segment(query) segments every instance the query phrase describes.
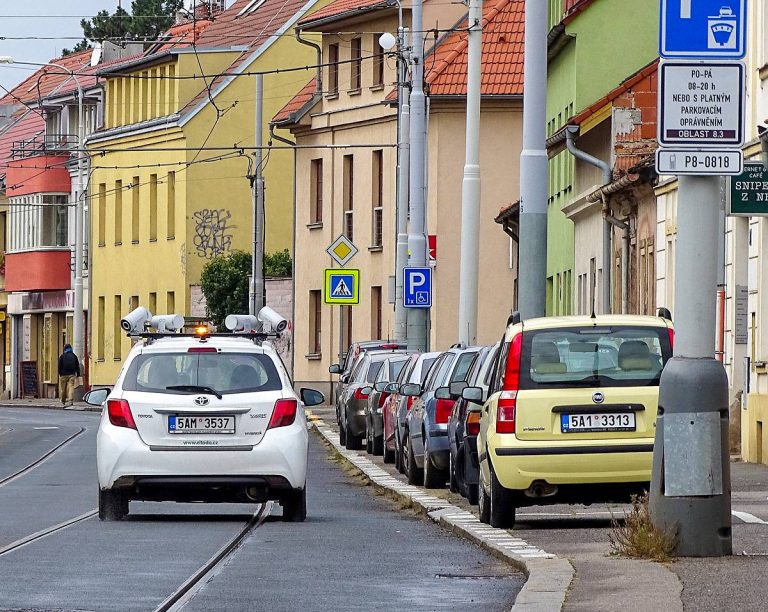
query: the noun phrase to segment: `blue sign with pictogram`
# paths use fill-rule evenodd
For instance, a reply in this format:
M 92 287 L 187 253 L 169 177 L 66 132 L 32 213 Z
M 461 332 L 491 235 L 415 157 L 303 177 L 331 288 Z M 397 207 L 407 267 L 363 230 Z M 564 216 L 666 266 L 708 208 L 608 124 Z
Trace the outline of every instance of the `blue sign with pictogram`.
M 661 0 L 659 52 L 662 58 L 736 59 L 744 57 L 746 53 L 747 0 Z
M 325 304 L 351 305 L 355 305 L 359 303 L 359 294 L 360 274 L 358 269 L 325 269 Z
M 405 267 L 404 272 L 403 295 L 404 307 L 409 308 L 431 308 L 432 304 L 432 269 L 429 267 Z

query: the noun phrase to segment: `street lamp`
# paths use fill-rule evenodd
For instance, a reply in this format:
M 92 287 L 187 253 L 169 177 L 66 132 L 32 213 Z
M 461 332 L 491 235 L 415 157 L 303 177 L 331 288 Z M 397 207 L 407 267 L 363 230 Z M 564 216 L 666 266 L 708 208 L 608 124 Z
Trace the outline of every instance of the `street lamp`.
M 82 360 L 85 356 L 84 327 L 83 313 L 84 309 L 83 266 L 84 233 L 83 220 L 83 202 L 85 187 L 85 154 L 84 150 L 85 140 L 85 125 L 83 113 L 83 102 L 84 98 L 82 86 L 74 71 L 60 64 L 52 62 L 41 63 L 31 62 L 16 62 L 12 56 L 0 56 L 0 64 L 15 64 L 59 68 L 70 75 L 76 82 L 78 93 L 78 155 L 77 159 L 78 171 L 78 194 L 75 210 L 75 270 L 74 287 L 73 346 L 75 354 Z

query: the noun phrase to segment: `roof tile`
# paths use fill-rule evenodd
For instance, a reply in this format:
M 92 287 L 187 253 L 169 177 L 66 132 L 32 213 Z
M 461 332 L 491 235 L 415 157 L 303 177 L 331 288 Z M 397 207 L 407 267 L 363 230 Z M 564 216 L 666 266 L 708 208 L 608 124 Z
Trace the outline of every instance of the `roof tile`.
M 337 0 L 299 20 L 299 26 L 336 17 L 349 16 L 348 14 L 354 14 L 367 11 L 376 8 L 383 8 L 395 4 L 384 0 Z
M 298 94 L 291 99 L 271 120 L 272 123 L 280 123 L 286 121 L 291 120 L 293 115 L 298 112 L 308 103 L 313 99 L 313 95 L 317 87 L 317 79 L 315 77 L 300 90 Z

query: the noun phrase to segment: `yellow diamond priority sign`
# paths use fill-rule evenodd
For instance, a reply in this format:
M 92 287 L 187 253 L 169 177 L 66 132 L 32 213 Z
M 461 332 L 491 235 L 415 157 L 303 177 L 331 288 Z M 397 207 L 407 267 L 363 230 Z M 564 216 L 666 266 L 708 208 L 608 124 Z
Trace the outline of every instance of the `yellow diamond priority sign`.
M 325 250 L 340 267 L 344 267 L 358 252 L 358 250 L 352 242 L 347 237 L 342 234 Z

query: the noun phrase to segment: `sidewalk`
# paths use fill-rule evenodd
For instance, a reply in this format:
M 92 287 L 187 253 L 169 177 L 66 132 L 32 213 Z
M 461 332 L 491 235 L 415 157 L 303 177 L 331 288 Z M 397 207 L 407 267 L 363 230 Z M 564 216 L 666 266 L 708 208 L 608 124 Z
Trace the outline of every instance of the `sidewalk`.
M 16 399 L 0 400 L 0 408 L 4 407 L 15 408 L 32 408 L 45 409 L 64 410 L 64 407 L 58 399 L 38 398 L 40 399 Z M 72 407 L 67 407 L 67 410 L 97 412 L 101 412 L 101 408 L 97 406 L 92 406 L 84 402 L 75 402 Z

